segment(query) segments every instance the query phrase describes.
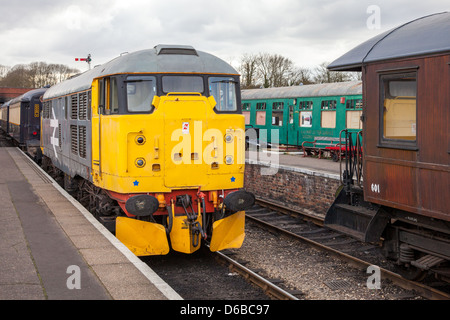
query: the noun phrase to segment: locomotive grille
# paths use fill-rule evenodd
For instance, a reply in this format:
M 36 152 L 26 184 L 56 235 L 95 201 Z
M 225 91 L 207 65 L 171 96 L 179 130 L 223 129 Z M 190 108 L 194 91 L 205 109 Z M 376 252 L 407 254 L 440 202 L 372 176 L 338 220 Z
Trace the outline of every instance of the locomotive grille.
M 71 119 L 77 119 L 78 117 L 78 99 L 77 94 L 71 96 Z
M 79 119 L 82 120 L 86 120 L 87 116 L 87 94 L 85 93 L 81 93 L 79 96 Z
M 76 155 L 78 155 L 77 131 L 77 127 L 76 125 L 72 125 L 70 126 L 71 136 L 71 152 Z
M 78 139 L 79 153 L 80 157 L 85 158 L 86 158 L 86 127 L 84 126 L 79 126 L 78 134 L 79 132 Z
M 43 113 L 43 117 L 48 119 L 49 117 L 50 119 L 50 101 L 46 101 L 44 104 Z

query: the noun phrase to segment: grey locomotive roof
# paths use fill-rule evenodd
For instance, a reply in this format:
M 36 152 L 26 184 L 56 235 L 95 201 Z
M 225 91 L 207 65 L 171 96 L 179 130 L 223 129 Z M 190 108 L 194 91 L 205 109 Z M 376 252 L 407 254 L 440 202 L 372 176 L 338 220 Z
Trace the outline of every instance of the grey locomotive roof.
M 244 100 L 271 99 L 293 98 L 304 97 L 327 96 L 352 95 L 362 95 L 362 81 L 351 81 L 349 82 L 344 82 L 330 83 L 306 85 L 286 87 L 282 87 L 261 89 L 250 89 L 242 90 L 241 98 Z
M 19 102 L 27 102 L 31 101 L 32 98 L 36 96 L 40 96 L 44 94 L 48 89 L 49 88 L 39 88 L 41 89 L 37 89 L 31 90 L 11 100 L 11 104 L 13 104 Z
M 56 85 L 50 88 L 46 93 L 44 97 L 46 99 L 81 91 L 88 90 L 91 86 L 93 79 L 103 76 L 115 74 L 128 73 L 206 73 L 229 74 L 238 74 L 237 71 L 224 61 L 210 54 L 200 51 L 196 51 L 193 47 L 187 46 L 159 45 L 154 48 L 121 55 L 111 61 Z
M 398 27 L 383 33 L 359 45 L 336 60 L 329 65 L 328 69 L 337 71 L 338 70 L 356 71 L 360 70 L 363 63 L 392 59 L 401 57 L 416 56 L 450 51 L 450 12 L 444 12 L 423 17 L 404 24 Z

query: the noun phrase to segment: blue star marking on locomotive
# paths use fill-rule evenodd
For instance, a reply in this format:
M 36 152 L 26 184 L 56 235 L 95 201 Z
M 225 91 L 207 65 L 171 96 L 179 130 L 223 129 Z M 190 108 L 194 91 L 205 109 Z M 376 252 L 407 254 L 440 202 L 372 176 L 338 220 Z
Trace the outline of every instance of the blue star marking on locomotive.
M 133 182 L 134 186 L 138 186 L 139 185 L 139 181 L 136 180 Z
M 236 178 L 234 176 L 232 177 L 231 178 L 231 182 L 235 182 Z

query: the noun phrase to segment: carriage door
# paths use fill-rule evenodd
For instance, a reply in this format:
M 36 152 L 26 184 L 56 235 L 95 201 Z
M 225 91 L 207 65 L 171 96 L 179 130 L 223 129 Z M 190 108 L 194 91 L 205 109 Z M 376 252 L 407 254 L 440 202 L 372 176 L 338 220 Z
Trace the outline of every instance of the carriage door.
M 297 128 L 299 127 L 295 125 L 294 115 L 295 109 L 294 111 L 295 103 L 295 99 L 293 103 L 289 105 L 285 112 L 289 114 L 286 116 L 287 120 L 287 126 L 286 124 L 287 132 L 287 144 L 290 145 L 298 145 L 298 133 Z
M 273 102 L 272 107 L 272 120 L 271 118 L 272 123 L 270 135 L 270 139 L 271 143 L 280 144 L 286 144 L 287 136 L 287 128 L 284 113 L 284 102 Z M 273 135 L 273 129 L 278 130 L 278 137 Z
M 101 178 L 102 174 L 101 144 L 102 137 L 101 132 L 101 124 L 102 114 L 104 113 L 106 101 L 105 83 L 105 79 L 95 79 L 92 84 L 92 98 L 91 102 L 92 106 L 92 114 L 91 125 L 92 133 L 91 131 L 92 141 L 92 167 L 94 178 L 97 182 Z

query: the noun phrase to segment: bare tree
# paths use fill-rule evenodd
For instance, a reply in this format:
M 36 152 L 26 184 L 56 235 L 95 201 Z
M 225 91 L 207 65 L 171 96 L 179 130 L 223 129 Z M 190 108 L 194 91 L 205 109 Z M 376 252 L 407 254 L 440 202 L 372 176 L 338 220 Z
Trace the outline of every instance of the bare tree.
M 67 66 L 60 64 L 48 64 L 44 62 L 33 62 L 27 65 L 17 65 L 9 69 L 6 73 L 0 80 L 0 85 L 14 87 L 37 88 L 47 85 L 53 85 L 64 80 L 73 75 L 80 72 L 79 70 L 70 68 Z
M 354 72 L 343 72 L 331 71 L 326 68 L 330 64 L 327 62 L 323 62 L 315 69 L 314 76 L 314 81 L 317 83 L 325 83 L 342 82 L 356 80 L 361 80 L 361 76 L 360 73 Z
M 301 67 L 294 67 L 288 72 L 287 77 L 288 86 L 302 85 L 313 84 L 314 82 L 312 78 L 312 74 L 310 69 Z
M 310 70 L 306 68 L 301 68 L 294 65 L 293 61 L 278 54 L 260 53 L 256 55 L 252 54 L 244 54 L 241 59 L 241 66 L 238 68 L 242 75 L 242 84 L 243 88 L 274 87 L 290 86 L 302 84 L 308 84 L 313 83 L 312 74 Z
M 1 65 L 0 63 L 0 81 L 3 77 L 4 78 L 11 68 L 7 66 Z
M 265 88 L 271 87 L 270 74 L 271 70 L 270 65 L 270 54 L 268 53 L 260 53 L 257 58 L 258 68 L 257 74 L 262 86 Z
M 244 54 L 241 59 L 241 63 L 239 68 L 238 68 L 242 76 L 242 88 L 247 89 L 256 87 L 257 73 L 257 56 L 252 54 Z

